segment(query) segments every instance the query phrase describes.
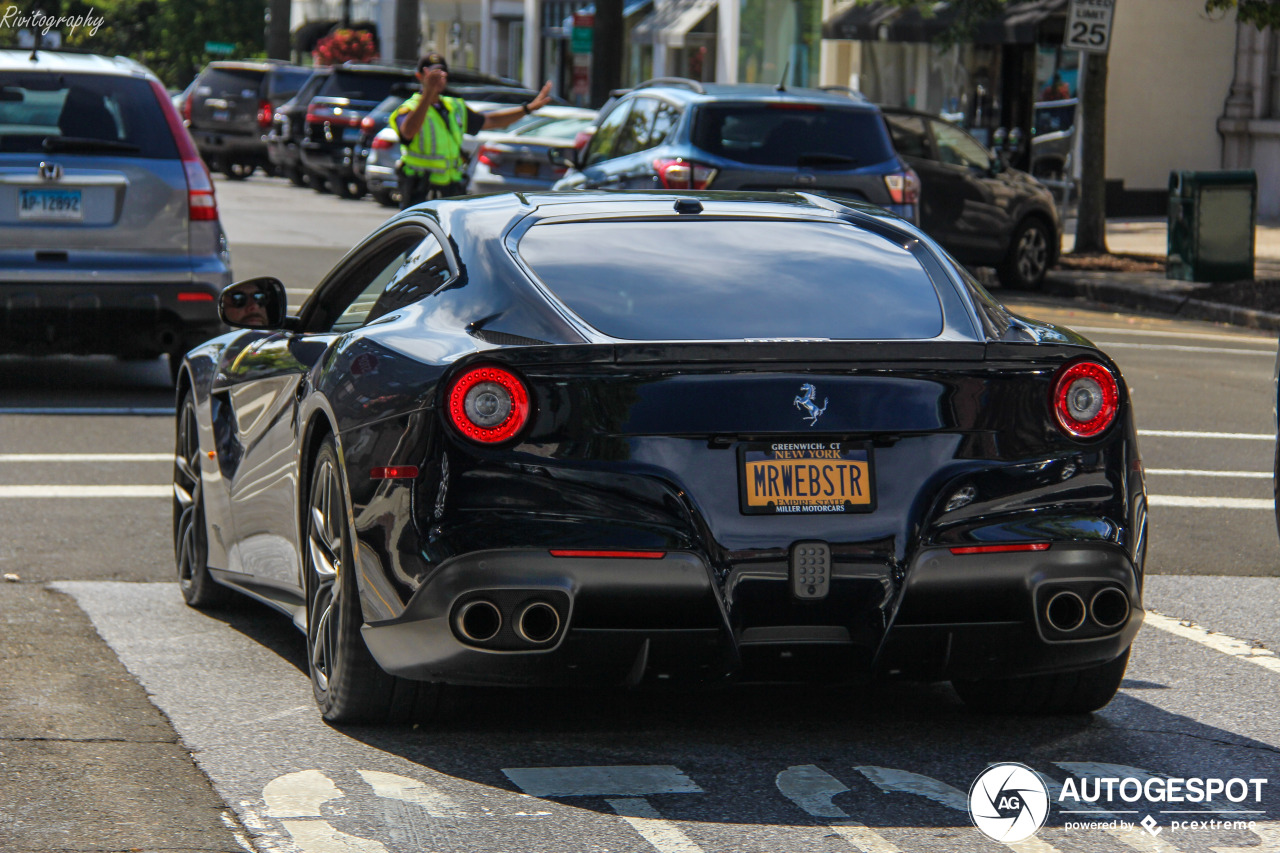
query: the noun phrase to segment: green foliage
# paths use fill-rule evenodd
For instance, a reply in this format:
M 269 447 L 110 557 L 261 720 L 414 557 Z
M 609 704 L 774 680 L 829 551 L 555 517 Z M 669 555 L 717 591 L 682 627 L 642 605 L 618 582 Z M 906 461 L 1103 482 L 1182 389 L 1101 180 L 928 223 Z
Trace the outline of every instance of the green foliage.
M 108 55 L 128 56 L 148 66 L 171 88 L 184 88 L 209 60 L 217 58 L 245 58 L 265 55 L 265 0 L 71 0 L 4 0 L 0 14 L 12 6 L 17 10 L 11 21 L 38 11 L 53 18 L 83 16 L 102 20 L 95 33 L 88 24 L 72 29 L 61 27 L 65 46 Z M 205 53 L 204 44 L 208 41 L 230 43 L 236 46 L 231 56 L 213 56 Z M 3 25 L 0 29 L 0 46 L 14 47 L 18 40 L 17 27 Z
M 1274 28 L 1280 26 L 1280 0 L 1206 0 L 1205 5 L 1207 12 L 1227 13 L 1232 9 L 1236 9 L 1240 21 L 1252 24 L 1259 29 Z

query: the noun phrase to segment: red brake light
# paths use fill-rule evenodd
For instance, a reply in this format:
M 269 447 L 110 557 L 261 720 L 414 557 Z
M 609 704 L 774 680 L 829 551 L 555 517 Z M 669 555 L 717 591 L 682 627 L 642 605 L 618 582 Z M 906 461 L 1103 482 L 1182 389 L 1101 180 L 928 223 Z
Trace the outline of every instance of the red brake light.
M 592 138 L 594 134 L 594 129 L 589 129 L 580 131 L 576 135 L 573 144 L 573 148 L 581 151 Z
M 917 174 L 909 167 L 900 172 L 894 173 L 885 176 L 885 182 L 891 198 L 892 203 L 901 205 L 918 203 L 921 184 Z
M 375 122 L 372 116 L 365 116 L 360 123 L 361 132 L 368 132 L 373 130 L 375 126 Z
M 469 369 L 455 381 L 449 394 L 448 413 L 450 421 L 465 436 L 479 443 L 490 444 L 502 442 L 516 435 L 529 421 L 531 409 L 528 391 L 522 381 L 507 369 L 492 364 Z
M 1050 543 L 1008 543 L 988 545 L 953 547 L 949 549 L 952 554 L 959 555 L 967 555 L 1012 552 L 1044 551 L 1050 549 Z
M 1055 379 L 1050 403 L 1059 427 L 1071 437 L 1088 438 L 1099 435 L 1113 423 L 1118 413 L 1119 390 L 1117 381 L 1110 371 L 1098 363 L 1084 361 L 1071 364 L 1061 369 Z
M 717 169 L 681 159 L 655 159 L 652 164 L 664 189 L 685 189 L 702 190 L 707 188 L 717 175 Z
M 804 111 L 822 111 L 825 109 L 820 105 L 816 104 L 800 103 L 784 102 L 782 103 L 772 103 L 768 105 L 768 109 L 775 110 Z
M 179 292 L 177 296 L 179 302 L 214 302 L 214 295 L 204 292 Z
M 418 466 L 392 466 L 390 467 L 376 467 L 371 469 L 370 474 L 370 478 L 374 480 L 391 479 L 412 479 L 418 477 L 419 471 Z
M 491 167 L 496 166 L 500 159 L 500 154 L 496 149 L 483 145 L 476 151 L 477 160 L 486 166 Z
M 262 100 L 259 105 L 257 115 L 257 122 L 260 127 L 265 129 L 271 125 L 274 113 L 270 101 L 266 100 Z
M 192 120 L 192 97 L 189 95 L 183 99 L 182 108 L 182 118 L 188 123 Z
M 188 187 L 189 221 L 218 221 L 218 213 L 212 180 L 207 168 L 200 156 L 193 140 L 162 84 L 157 80 L 151 80 L 151 86 L 168 124 L 183 165 Z
M 371 148 L 375 150 L 383 150 L 392 148 L 396 145 L 395 141 L 392 139 L 380 136 L 376 136 L 371 143 Z

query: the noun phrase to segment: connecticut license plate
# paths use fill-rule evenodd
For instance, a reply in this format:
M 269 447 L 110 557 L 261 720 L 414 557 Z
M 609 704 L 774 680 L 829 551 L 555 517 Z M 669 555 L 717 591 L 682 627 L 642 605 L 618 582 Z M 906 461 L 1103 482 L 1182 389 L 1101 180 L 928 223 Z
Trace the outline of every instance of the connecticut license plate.
M 20 191 L 18 215 L 19 219 L 33 220 L 82 221 L 81 190 L 39 189 L 24 189 Z
M 870 446 L 864 443 L 797 440 L 743 444 L 739 446 L 740 509 L 745 514 L 792 514 L 868 512 L 875 509 L 874 478 Z

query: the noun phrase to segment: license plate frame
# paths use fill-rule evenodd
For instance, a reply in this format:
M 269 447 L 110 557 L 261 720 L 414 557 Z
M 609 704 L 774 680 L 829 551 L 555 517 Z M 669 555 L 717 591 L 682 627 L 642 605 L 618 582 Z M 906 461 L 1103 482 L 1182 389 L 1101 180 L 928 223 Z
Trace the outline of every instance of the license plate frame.
M 78 189 L 41 189 L 20 189 L 18 203 L 18 219 L 22 221 L 61 222 L 82 222 L 84 218 L 82 192 Z
M 824 515 L 874 512 L 877 504 L 873 451 L 870 443 L 865 441 L 828 441 L 808 439 L 746 442 L 738 444 L 737 463 L 739 506 L 743 515 Z M 819 494 L 811 494 L 814 482 L 818 488 Z M 776 477 L 770 478 L 769 471 L 776 471 Z M 769 500 L 776 493 L 777 501 Z
M 215 109 L 212 113 L 212 120 L 216 122 L 226 122 L 230 121 L 230 109 Z

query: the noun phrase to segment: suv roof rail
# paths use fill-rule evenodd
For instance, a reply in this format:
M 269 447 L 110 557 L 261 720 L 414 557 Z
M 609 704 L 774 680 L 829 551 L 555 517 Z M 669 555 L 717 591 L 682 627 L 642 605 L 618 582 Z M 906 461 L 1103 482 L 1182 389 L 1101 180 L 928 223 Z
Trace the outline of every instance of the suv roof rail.
M 687 88 L 699 94 L 705 94 L 705 89 L 701 82 L 690 78 L 678 77 L 657 77 L 638 84 L 633 88 L 638 89 L 657 86 L 674 86 Z
M 855 100 L 862 101 L 866 101 L 867 97 L 857 90 L 847 86 L 837 85 L 823 85 L 818 88 L 822 91 L 843 94 Z

